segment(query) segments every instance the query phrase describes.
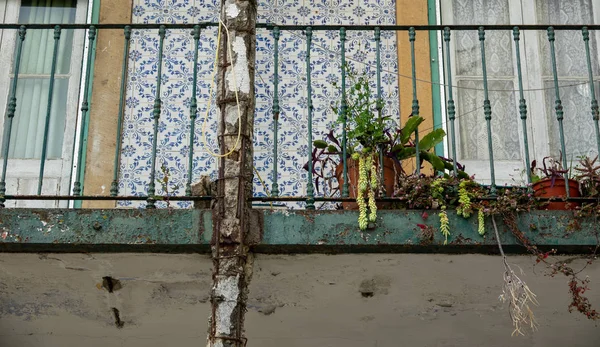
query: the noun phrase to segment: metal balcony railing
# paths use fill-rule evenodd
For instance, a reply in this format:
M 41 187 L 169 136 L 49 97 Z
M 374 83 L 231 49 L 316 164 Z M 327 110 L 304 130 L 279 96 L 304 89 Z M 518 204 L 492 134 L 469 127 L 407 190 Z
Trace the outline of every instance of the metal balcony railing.
M 0 24 L 0 30 L 18 32 L 16 43 L 4 128 L 4 138 L 2 150 L 2 171 L 0 179 L 0 203 L 4 204 L 8 200 L 103 200 L 146 201 L 146 208 L 154 208 L 159 200 L 188 201 L 210 200 L 211 196 L 193 196 L 191 188 L 193 181 L 194 142 L 199 104 L 206 102 L 197 98 L 198 59 L 199 43 L 203 30 L 218 25 L 213 23 L 192 24 L 101 24 L 97 25 L 77 24 L 32 24 L 24 25 Z M 416 31 L 442 33 L 444 45 L 445 86 L 447 99 L 445 105 L 448 128 L 448 156 L 457 172 L 457 146 L 455 92 L 453 84 L 451 47 L 452 33 L 458 31 L 477 31 L 479 40 L 484 99 L 483 112 L 487 133 L 490 190 L 493 195 L 497 188 L 492 133 L 492 105 L 490 101 L 486 63 L 486 33 L 492 31 L 508 31 L 512 33 L 517 71 L 521 127 L 527 177 L 527 182 L 531 183 L 527 116 L 527 101 L 524 94 L 520 34 L 524 31 L 546 31 L 550 51 L 553 86 L 555 94 L 555 118 L 559 132 L 560 150 L 565 153 L 564 113 L 556 61 L 555 32 L 564 30 L 579 31 L 586 54 L 591 117 L 593 121 L 598 153 L 600 149 L 599 111 L 596 96 L 590 40 L 591 33 L 600 30 L 598 25 L 583 26 L 563 25 L 550 26 L 534 25 L 512 26 L 506 25 L 484 26 L 278 26 L 267 24 L 258 24 L 257 29 L 271 32 L 273 48 L 272 134 L 273 140 L 271 179 L 260 183 L 271 188 L 267 195 L 254 197 L 253 201 L 270 202 L 306 202 L 306 209 L 313 209 L 316 201 L 348 201 L 348 157 L 342 154 L 344 184 L 340 196 L 328 197 L 315 194 L 313 171 L 311 157 L 313 150 L 313 93 L 311 82 L 311 54 L 313 33 L 324 31 L 336 33 L 339 44 L 339 66 L 346 66 L 346 53 L 345 40 L 347 32 L 358 31 L 371 33 L 376 51 L 375 70 L 377 98 L 381 99 L 381 76 L 382 72 L 381 51 L 381 32 L 406 32 L 410 43 L 410 57 L 412 69 L 412 116 L 419 116 L 415 51 Z M 49 119 L 51 114 L 58 49 L 61 39 L 61 30 L 85 30 L 87 45 L 92 47 L 100 30 L 121 30 L 123 34 L 123 57 L 120 66 L 121 72 L 118 122 L 115 137 L 116 145 L 112 170 L 112 181 L 107 183 L 110 187 L 110 196 L 86 195 L 82 183 L 81 170 L 74 170 L 73 184 L 68 195 L 42 195 L 42 186 L 44 181 L 49 131 Z M 20 62 L 25 58 L 22 48 L 28 32 L 38 30 L 53 31 L 54 52 L 49 80 L 50 84 L 43 136 L 44 145 L 39 163 L 39 173 L 37 195 L 11 194 L 7 189 L 7 180 L 11 132 L 16 109 L 21 106 L 16 96 L 19 79 Z M 189 111 L 189 132 L 184 191 L 180 194 L 160 196 L 157 192 L 157 153 L 159 124 L 164 104 L 161 99 L 161 87 L 164 74 L 162 70 L 165 37 L 170 30 L 183 30 L 193 37 L 193 46 L 184 48 L 193 53 L 193 68 L 190 92 Z M 156 63 L 157 69 L 152 110 L 150 168 L 147 177 L 147 193 L 123 196 L 119 191 L 119 175 L 122 150 L 122 137 L 126 103 L 128 63 L 132 30 L 156 29 L 158 44 Z M 281 196 L 278 172 L 280 168 L 278 140 L 278 133 L 285 124 L 280 124 L 279 119 L 281 105 L 279 85 L 280 54 L 279 41 L 282 31 L 297 32 L 305 37 L 305 69 L 307 104 L 307 150 L 303 151 L 308 165 L 306 187 L 306 195 L 292 196 Z M 65 134 L 75 138 L 73 165 L 83 166 L 85 133 L 90 110 L 89 98 L 91 85 L 89 72 L 82 82 L 82 97 L 79 101 L 80 121 L 77 126 L 80 136 Z M 89 48 L 82 64 L 88 72 L 93 67 L 94 50 Z M 339 70 L 342 94 L 346 89 L 346 73 L 343 68 Z M 341 127 L 341 142 L 345 145 L 347 138 L 345 122 Z M 419 139 L 417 135 L 414 142 L 417 163 L 419 159 Z M 345 94 L 341 95 L 340 103 L 344 109 Z M 567 157 L 563 156 L 563 166 L 568 168 Z M 382 200 L 393 201 L 393 196 Z
M 322 194 L 315 194 L 315 181 L 312 157 L 316 150 L 313 144 L 313 101 L 314 93 L 311 87 L 311 51 L 314 47 L 311 40 L 315 32 L 325 31 L 336 33 L 340 49 L 336 52 L 341 66 L 345 66 L 347 61 L 345 45 L 346 36 L 349 31 L 363 31 L 370 32 L 375 43 L 376 59 L 376 81 L 377 99 L 381 102 L 381 75 L 382 71 L 381 52 L 381 33 L 385 31 L 402 32 L 406 33 L 410 42 L 410 57 L 412 72 L 412 116 L 419 116 L 419 100 L 417 96 L 417 84 L 415 50 L 415 33 L 419 31 L 440 33 L 443 39 L 445 86 L 447 99 L 445 105 L 448 130 L 448 155 L 453 167 L 452 173 L 457 173 L 457 146 L 455 90 L 457 86 L 453 85 L 451 42 L 453 32 L 462 31 L 476 32 L 479 40 L 480 56 L 484 98 L 482 108 L 487 131 L 487 139 L 489 171 L 489 188 L 490 196 L 485 198 L 494 198 L 497 188 L 495 169 L 497 164 L 494 159 L 492 128 L 492 105 L 490 101 L 486 63 L 486 33 L 502 31 L 512 33 L 517 72 L 519 100 L 518 109 L 521 122 L 522 140 L 525 155 L 524 162 L 527 183 L 531 184 L 532 179 L 531 175 L 527 101 L 524 95 L 521 44 L 521 32 L 526 31 L 545 31 L 550 51 L 553 87 L 555 98 L 555 119 L 559 131 L 560 153 L 566 153 L 563 123 L 570 120 L 565 118 L 561 98 L 561 88 L 557 67 L 556 32 L 561 31 L 576 31 L 580 33 L 581 43 L 585 48 L 588 76 L 588 80 L 577 85 L 588 84 L 590 99 L 590 117 L 593 121 L 596 146 L 591 152 L 600 153 L 599 109 L 594 85 L 597 81 L 594 76 L 590 48 L 590 39 L 600 26 L 564 25 L 549 26 L 545 25 L 499 25 L 479 26 L 473 25 L 433 26 L 429 25 L 413 26 L 375 26 L 371 25 L 357 26 L 325 25 L 306 26 L 302 25 L 277 25 L 263 24 L 258 26 L 272 31 L 274 51 L 273 132 L 275 139 L 280 126 L 279 122 L 280 104 L 278 86 L 278 58 L 280 53 L 278 43 L 282 31 L 298 32 L 304 35 L 306 47 L 305 63 L 307 86 L 307 115 L 308 136 L 306 156 L 307 181 L 306 196 L 280 196 L 277 175 L 279 163 L 277 141 L 274 141 L 273 152 L 272 184 L 270 194 L 253 199 L 264 202 L 304 202 L 307 209 L 315 209 L 315 202 L 330 202 L 353 201 L 348 194 L 348 166 L 349 156 L 346 152 L 347 130 L 348 125 L 344 117 L 340 127 L 342 152 L 341 159 L 343 166 L 343 186 L 338 187 L 336 196 L 326 196 Z M 341 80 L 340 112 L 343 113 L 346 106 L 346 71 L 340 68 Z M 419 162 L 419 133 L 417 128 L 414 144 L 417 162 Z M 384 197 L 376 200 L 389 202 L 402 200 L 402 197 Z M 570 167 L 564 154 L 561 165 L 565 168 Z M 574 200 L 582 199 L 570 196 L 567 187 L 567 199 Z M 416 165 L 415 173 L 420 174 L 420 165 Z M 381 117 L 381 108 L 376 111 Z
M 4 138 L 2 150 L 2 173 L 0 179 L 0 203 L 2 207 L 7 200 L 44 200 L 71 201 L 94 200 L 146 201 L 146 208 L 155 208 L 157 201 L 194 201 L 211 200 L 211 196 L 193 196 L 192 191 L 192 165 L 194 153 L 194 138 L 198 104 L 196 96 L 199 40 L 202 30 L 215 25 L 211 23 L 199 23 L 195 24 L 99 24 L 95 25 L 83 24 L 29 24 L 25 25 L 11 24 L 0 24 L 0 30 L 17 32 L 11 82 L 4 126 Z M 80 135 L 66 134 L 75 138 L 73 165 L 80 168 L 83 164 L 84 152 L 85 130 L 88 125 L 90 106 L 90 73 L 94 59 L 94 44 L 97 39 L 99 31 L 116 30 L 123 32 L 123 57 L 120 65 L 121 73 L 119 97 L 119 109 L 117 129 L 115 136 L 116 150 L 115 148 L 112 181 L 107 183 L 110 187 L 110 196 L 85 195 L 83 189 L 82 170 L 74 170 L 73 184 L 68 195 L 52 194 L 41 194 L 44 181 L 51 113 L 59 50 L 61 43 L 61 32 L 69 30 L 86 30 L 87 54 L 84 58 L 84 68 L 88 73 L 84 76 L 80 87 L 83 91 L 79 109 L 81 113 L 78 129 Z M 49 79 L 48 98 L 43 135 L 43 145 L 39 162 L 39 176 L 36 195 L 7 194 L 7 183 L 8 164 L 11 159 L 9 154 L 13 121 L 17 107 L 22 107 L 16 96 L 18 85 L 21 81 L 19 74 L 22 60 L 30 58 L 24 55 L 23 46 L 28 34 L 33 31 L 52 31 L 54 47 Z M 191 96 L 189 108 L 190 127 L 187 180 L 184 194 L 174 195 L 157 195 L 157 137 L 162 108 L 161 94 L 163 57 L 163 44 L 168 30 L 186 29 L 192 35 L 194 44 L 193 51 L 193 80 L 191 84 Z M 122 136 L 125 113 L 128 61 L 132 31 L 158 29 L 159 50 L 158 48 L 156 84 L 152 113 L 151 160 L 150 171 L 148 175 L 147 194 L 129 195 L 119 195 L 119 174 L 122 149 Z

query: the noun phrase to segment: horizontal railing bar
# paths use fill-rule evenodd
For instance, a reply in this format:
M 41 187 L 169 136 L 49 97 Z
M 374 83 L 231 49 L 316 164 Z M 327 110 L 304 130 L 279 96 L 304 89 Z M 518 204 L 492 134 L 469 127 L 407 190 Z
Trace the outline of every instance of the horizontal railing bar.
M 486 31 L 493 30 L 511 30 L 517 26 L 520 30 L 546 30 L 551 26 L 556 30 L 581 30 L 584 26 L 591 30 L 600 30 L 600 25 L 586 25 L 582 24 L 574 25 L 541 25 L 537 24 L 535 25 L 427 25 L 316 25 L 310 26 L 313 31 L 332 30 L 338 30 L 343 27 L 347 30 L 374 30 L 378 28 L 383 31 L 407 31 L 412 27 L 418 31 L 441 31 L 448 27 L 451 30 L 477 30 L 482 26 Z M 43 24 L 0 24 L 0 29 L 19 29 L 22 25 L 27 29 L 53 29 L 58 25 L 63 29 L 89 29 L 92 25 L 97 29 L 123 29 L 128 25 L 132 30 L 139 29 L 159 29 L 159 27 L 164 25 L 167 29 L 193 29 L 197 24 L 202 28 L 218 26 L 218 23 L 202 22 L 203 23 L 152 24 L 148 23 L 132 24 L 111 23 L 111 24 Z M 257 23 L 255 28 L 262 28 L 271 30 L 277 27 L 281 30 L 303 30 L 310 25 L 277 25 L 270 23 Z
M 113 201 L 117 200 L 121 201 L 132 200 L 138 201 L 150 199 L 150 196 L 76 196 L 54 195 L 5 195 L 5 199 L 18 200 L 92 200 Z M 272 197 L 264 196 L 259 197 L 251 197 L 248 201 L 259 202 L 274 202 L 278 201 L 285 202 L 293 202 L 306 201 L 306 197 L 298 196 Z M 157 201 L 165 200 L 176 201 L 208 201 L 214 198 L 210 196 L 154 196 L 153 199 Z M 535 199 L 541 201 L 561 201 L 598 202 L 600 199 L 596 198 L 578 197 L 571 197 L 567 199 L 561 198 L 552 198 L 536 197 Z M 314 197 L 315 202 L 354 202 L 356 198 L 326 197 Z M 406 201 L 410 199 L 403 197 L 386 197 L 375 199 L 379 202 L 391 202 Z M 473 198 L 473 200 L 497 200 L 496 196 L 483 197 Z
M 18 29 L 23 26 L 28 30 L 31 29 L 50 29 L 54 30 L 55 26 L 59 25 L 62 30 L 71 29 L 88 29 L 93 26 L 97 29 L 123 29 L 127 26 L 133 30 L 138 29 L 158 29 L 162 26 L 164 26 L 168 29 L 192 29 L 196 26 L 200 26 L 202 28 L 218 26 L 218 23 L 201 22 L 203 23 L 190 23 L 182 24 L 184 23 L 164 24 L 141 24 L 126 24 L 122 23 L 100 24 L 86 24 L 82 23 L 78 24 L 63 24 L 59 23 L 51 24 L 0 24 L 0 29 Z M 591 31 L 594 26 L 588 26 Z
M 21 79 L 27 79 L 46 78 L 50 78 L 50 74 L 22 74 L 20 73 L 18 78 Z M 64 79 L 62 78 L 67 79 L 71 77 L 71 74 L 55 74 L 55 79 L 60 79 L 58 78 Z M 9 74 L 9 77 L 14 77 L 14 74 Z
M 139 201 L 151 198 L 156 201 L 209 201 L 214 198 L 210 196 L 155 196 L 151 197 L 147 196 L 89 196 L 81 195 L 83 196 L 60 195 L 5 195 L 4 198 L 9 200 L 104 200 L 110 201 L 119 200 L 119 201 L 134 200 Z
M 473 80 L 474 81 L 481 81 L 482 79 L 482 75 L 476 76 L 478 75 L 457 75 L 456 81 L 461 81 L 465 80 L 469 81 Z M 492 79 L 495 81 L 513 81 L 515 76 L 500 75 L 494 75 Z M 583 79 L 584 78 L 579 78 L 583 81 L 588 82 Z M 517 91 L 518 93 L 518 90 L 514 90 Z
M 282 30 L 303 30 L 309 26 L 313 31 L 330 30 L 338 30 L 345 27 L 345 30 L 374 30 L 378 28 L 382 31 L 408 31 L 411 27 L 418 31 L 428 31 L 433 30 L 438 31 L 442 31 L 446 28 L 453 30 L 477 30 L 482 27 L 486 30 L 512 30 L 517 27 L 521 30 L 546 30 L 551 26 L 556 30 L 581 30 L 584 26 L 591 30 L 600 30 L 600 25 L 587 25 L 583 24 L 575 25 L 512 25 L 278 25 L 270 23 L 257 23 L 255 27 L 271 30 L 276 27 Z
M 259 196 L 261 197 L 253 197 L 249 198 L 249 201 L 258 202 L 295 202 L 306 201 L 306 197 L 291 196 L 277 197 Z M 562 201 L 585 202 L 600 202 L 600 198 L 584 197 L 555 198 L 539 197 L 531 198 L 540 201 Z M 355 202 L 357 198 L 327 197 L 314 197 L 314 202 Z M 402 197 L 383 197 L 374 199 L 378 202 L 398 202 L 411 200 L 410 198 Z M 471 198 L 475 201 L 482 200 L 497 200 L 499 196 L 487 196 L 483 197 Z

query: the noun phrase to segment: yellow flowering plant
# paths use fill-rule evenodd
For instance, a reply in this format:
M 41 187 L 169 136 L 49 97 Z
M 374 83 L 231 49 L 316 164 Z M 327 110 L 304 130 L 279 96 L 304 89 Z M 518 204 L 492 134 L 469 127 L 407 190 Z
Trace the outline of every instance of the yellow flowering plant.
M 415 157 L 417 149 L 414 133 L 425 118 L 418 116 L 411 116 L 404 122 L 403 127 L 398 127 L 391 116 L 380 116 L 383 111 L 383 101 L 377 97 L 366 74 L 359 75 L 348 69 L 349 84 L 346 89 L 345 107 L 331 107 L 338 117 L 334 125 L 335 130 L 345 125 L 346 135 L 346 143 L 337 139 L 333 128 L 324 140 L 315 140 L 312 155 L 314 184 L 319 189 L 319 182 L 328 182 L 335 177 L 339 183 L 340 177 L 328 173 L 328 168 L 336 168 L 343 160 L 343 154 L 357 163 L 359 175 L 357 185 L 356 203 L 359 209 L 359 226 L 361 230 L 368 227 L 369 222 L 376 222 L 377 210 L 376 198 L 383 192 L 388 196 L 394 196 L 394 191 L 385 191 L 385 182 L 381 182 L 383 163 L 379 163 L 381 153 L 385 161 L 393 161 L 396 178 L 410 175 L 403 171 L 401 162 Z M 443 129 L 435 129 L 422 137 L 418 143 L 420 161 L 428 161 L 436 170 L 453 170 L 452 162 L 435 154 L 432 149 L 442 141 L 446 134 Z M 458 176 L 467 176 L 464 172 L 459 170 Z M 333 195 L 339 188 L 330 190 Z M 308 169 L 307 163 L 304 169 Z M 399 120 L 399 116 L 394 117 Z

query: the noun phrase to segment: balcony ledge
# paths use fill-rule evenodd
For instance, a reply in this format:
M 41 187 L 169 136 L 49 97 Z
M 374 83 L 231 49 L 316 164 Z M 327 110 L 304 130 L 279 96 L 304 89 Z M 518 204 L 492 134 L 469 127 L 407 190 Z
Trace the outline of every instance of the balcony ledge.
M 377 222 L 372 225 L 372 229 L 360 231 L 357 226 L 357 211 L 304 211 L 282 210 L 254 210 L 248 242 L 257 253 L 344 253 L 367 252 L 381 253 L 394 252 L 481 253 L 497 253 L 497 244 L 492 231 L 490 218 L 486 218 L 486 234 L 482 236 L 477 233 L 478 226 L 476 217 L 465 219 L 449 211 L 450 230 L 451 234 L 446 245 L 444 237 L 439 231 L 439 219 L 435 211 L 427 211 L 428 217 L 420 210 L 397 210 L 379 211 Z M 177 210 L 159 209 L 155 210 L 83 209 L 5 209 L 0 212 L 0 252 L 163 252 L 208 252 L 212 233 L 212 212 L 208 210 Z M 519 214 L 517 221 L 520 229 L 531 242 L 543 249 L 555 248 L 564 253 L 588 253 L 598 242 L 595 218 L 574 218 L 571 211 L 533 211 Z M 501 240 L 507 252 L 522 253 L 526 251 L 502 222 L 501 217 L 496 217 L 500 230 Z

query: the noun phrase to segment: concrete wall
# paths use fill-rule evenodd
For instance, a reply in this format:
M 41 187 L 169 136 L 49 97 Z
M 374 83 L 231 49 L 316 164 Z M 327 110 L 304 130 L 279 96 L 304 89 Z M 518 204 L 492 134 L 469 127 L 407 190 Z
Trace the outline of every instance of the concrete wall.
M 498 300 L 502 278 L 501 259 L 496 256 L 468 255 L 318 255 L 274 256 L 258 255 L 255 262 L 246 327 L 250 347 L 310 347 L 314 346 L 337 347 L 460 346 L 599 346 L 600 328 L 575 313 L 567 313 L 568 297 L 565 277 L 550 278 L 542 275 L 542 268 L 533 269 L 533 259 L 523 256 L 511 258 L 511 262 L 523 269 L 527 283 L 538 295 L 540 305 L 535 311 L 541 326 L 539 332 L 525 337 L 510 337 L 511 327 L 506 309 Z M 209 311 L 210 259 L 205 255 L 115 254 L 5 254 L 0 254 L 0 346 L 87 346 L 204 346 Z M 594 264 L 586 270 L 592 279 L 590 297 L 593 304 L 600 305 L 600 265 Z M 105 275 L 120 281 L 113 283 L 113 293 L 108 293 Z M 113 308 L 118 309 L 121 328 L 116 326 Z M 372 292 L 372 297 L 364 297 L 362 292 Z

